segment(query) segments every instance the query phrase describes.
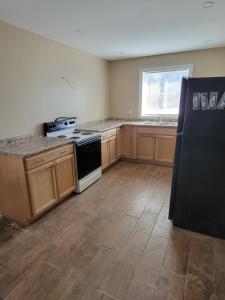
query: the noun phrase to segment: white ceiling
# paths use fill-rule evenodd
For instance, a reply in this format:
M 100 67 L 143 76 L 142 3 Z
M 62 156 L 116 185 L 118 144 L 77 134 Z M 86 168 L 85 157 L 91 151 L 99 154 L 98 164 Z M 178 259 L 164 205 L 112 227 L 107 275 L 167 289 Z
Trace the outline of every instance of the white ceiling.
M 0 20 L 7 22 L 41 35 L 93 54 L 105 59 L 112 60 L 116 59 L 151 55 L 215 47 L 225 46 L 225 19 L 224 15 L 225 9 L 225 0 L 216 0 L 216 5 L 210 8 L 204 9 L 200 6 L 204 0 L 99 0 L 0 0 Z M 78 29 L 85 29 L 85 34 L 75 32 Z

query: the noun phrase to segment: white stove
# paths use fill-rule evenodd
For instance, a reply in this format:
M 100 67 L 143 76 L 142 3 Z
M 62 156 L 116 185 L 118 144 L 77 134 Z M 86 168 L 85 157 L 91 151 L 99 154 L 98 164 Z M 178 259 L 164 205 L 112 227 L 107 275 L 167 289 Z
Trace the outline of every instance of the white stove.
M 76 128 L 76 123 L 74 118 L 60 118 L 62 119 L 49 123 L 45 123 L 44 126 L 46 136 L 51 137 L 64 138 L 68 138 L 73 140 L 75 144 L 75 154 L 77 185 L 76 192 L 79 193 L 81 192 L 97 180 L 102 177 L 101 160 L 101 136 L 99 132 L 88 131 L 84 130 L 80 130 Z
M 72 129 L 67 129 L 65 130 L 61 130 L 47 133 L 46 135 L 49 137 L 68 138 L 73 139 L 75 143 L 81 143 L 85 141 L 87 141 L 96 137 L 100 137 L 101 136 L 100 133 L 86 130 Z

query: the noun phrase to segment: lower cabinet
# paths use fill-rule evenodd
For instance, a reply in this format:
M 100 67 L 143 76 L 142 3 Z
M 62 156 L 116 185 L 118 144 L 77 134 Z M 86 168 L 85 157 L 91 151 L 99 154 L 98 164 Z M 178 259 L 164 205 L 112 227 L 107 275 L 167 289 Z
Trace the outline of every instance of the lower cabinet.
M 117 138 L 118 137 L 114 136 L 110 138 L 109 141 L 109 158 L 110 164 L 111 164 L 117 161 Z
M 157 127 L 145 126 L 141 126 L 123 125 L 115 130 L 111 130 L 107 131 L 102 134 L 102 168 L 103 170 L 110 166 L 114 162 L 121 158 L 129 159 L 133 160 L 154 162 L 160 164 L 170 166 L 173 164 L 175 150 L 176 138 L 176 128 Z
M 159 162 L 160 163 L 171 164 L 173 163 L 175 150 L 176 138 L 175 136 L 167 136 L 159 135 L 157 136 L 145 134 L 141 134 L 139 133 L 136 137 L 136 158 L 142 160 L 146 160 Z
M 109 156 L 109 142 L 108 140 L 104 140 L 102 141 L 101 142 L 101 152 L 102 166 L 102 170 L 106 169 L 109 165 L 110 164 L 109 161 L 110 163 Z
M 117 157 L 118 159 L 121 158 L 121 157 L 123 154 L 122 144 L 123 140 L 122 135 L 122 129 L 123 128 L 119 127 L 116 129 L 117 143 Z
M 75 171 L 74 160 L 74 154 L 72 154 L 57 160 L 55 166 L 56 178 L 57 194 L 59 199 L 63 198 L 69 194 L 75 189 L 76 185 Z
M 76 186 L 75 176 L 74 159 L 74 155 L 70 154 L 54 161 L 32 170 L 27 172 L 28 180 L 28 187 L 30 192 L 32 211 L 34 215 L 38 215 L 53 205 L 59 200 L 63 198 L 74 190 Z
M 154 159 L 155 151 L 155 137 L 153 136 L 148 135 L 144 134 L 137 134 L 136 139 L 136 158 L 142 160 L 140 159 L 148 160 L 152 160 Z
M 161 162 L 172 164 L 174 159 L 175 148 L 176 142 L 176 137 L 174 136 L 156 136 L 156 138 L 155 143 L 156 141 L 155 150 L 155 160 Z
M 68 195 L 76 188 L 76 173 L 74 165 L 74 143 L 61 146 L 54 149 L 43 152 L 39 154 L 23 158 L 14 156 L 0 155 L 0 193 L 1 197 L 0 202 L 0 208 L 2 216 L 26 225 L 30 223 Z
M 123 157 L 128 158 L 133 158 L 133 126 L 122 126 L 122 149 Z
M 29 171 L 27 175 L 28 177 L 28 183 L 30 195 L 30 199 L 32 208 L 32 211 L 34 215 L 38 215 L 39 214 L 57 201 L 57 192 L 55 176 L 55 172 L 54 163 L 49 163 L 33 170 Z
M 117 139 L 116 135 L 112 135 L 112 136 L 101 141 L 101 147 L 102 165 L 102 170 L 106 169 L 108 167 L 112 164 L 117 161 Z

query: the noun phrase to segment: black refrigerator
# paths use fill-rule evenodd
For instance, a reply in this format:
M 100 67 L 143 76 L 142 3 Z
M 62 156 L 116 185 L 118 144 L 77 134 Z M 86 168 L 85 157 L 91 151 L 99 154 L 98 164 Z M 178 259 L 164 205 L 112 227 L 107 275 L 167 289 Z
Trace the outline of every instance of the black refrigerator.
M 223 238 L 225 238 L 225 77 L 215 77 L 211 78 L 183 78 L 182 83 L 180 107 L 177 132 L 177 136 L 172 184 L 171 193 L 169 216 L 174 225 L 187 229 Z

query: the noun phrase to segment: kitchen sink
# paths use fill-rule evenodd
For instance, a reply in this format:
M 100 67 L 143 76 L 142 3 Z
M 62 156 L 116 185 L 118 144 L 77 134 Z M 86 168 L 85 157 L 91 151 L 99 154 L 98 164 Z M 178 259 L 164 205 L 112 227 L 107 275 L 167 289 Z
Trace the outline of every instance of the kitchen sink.
M 162 123 L 158 122 L 143 122 L 143 124 L 148 125 L 158 126 Z
M 160 126 L 177 126 L 177 123 L 175 122 L 162 122 L 161 121 Z
M 163 126 L 161 127 L 166 126 L 164 127 L 169 126 L 177 126 L 177 123 L 175 122 L 152 122 L 148 121 L 150 122 L 143 122 L 144 125 L 159 126 Z

